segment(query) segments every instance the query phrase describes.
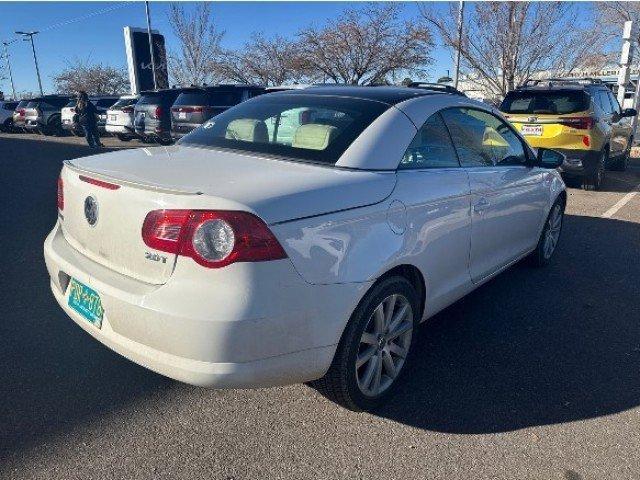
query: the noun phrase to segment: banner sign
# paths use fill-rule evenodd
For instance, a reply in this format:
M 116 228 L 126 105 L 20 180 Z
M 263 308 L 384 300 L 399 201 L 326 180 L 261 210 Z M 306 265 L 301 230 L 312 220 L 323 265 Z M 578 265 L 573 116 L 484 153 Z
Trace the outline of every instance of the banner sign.
M 132 94 L 138 94 L 142 91 L 150 90 L 154 90 L 153 72 L 149 46 L 149 42 L 147 30 L 142 28 L 128 27 L 124 27 L 124 36 L 129 76 Z M 152 29 L 152 38 L 156 73 L 157 89 L 164 89 L 169 87 L 167 67 L 167 63 L 164 36 Z

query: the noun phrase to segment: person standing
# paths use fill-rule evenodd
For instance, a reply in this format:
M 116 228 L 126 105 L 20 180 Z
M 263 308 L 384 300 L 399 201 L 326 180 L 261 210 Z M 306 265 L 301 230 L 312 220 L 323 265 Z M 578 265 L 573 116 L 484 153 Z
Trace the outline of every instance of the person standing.
M 83 91 L 79 91 L 76 107 L 76 113 L 78 122 L 83 128 L 88 145 L 92 148 L 96 148 L 103 147 L 99 135 L 97 128 L 97 109 L 89 99 L 87 93 Z

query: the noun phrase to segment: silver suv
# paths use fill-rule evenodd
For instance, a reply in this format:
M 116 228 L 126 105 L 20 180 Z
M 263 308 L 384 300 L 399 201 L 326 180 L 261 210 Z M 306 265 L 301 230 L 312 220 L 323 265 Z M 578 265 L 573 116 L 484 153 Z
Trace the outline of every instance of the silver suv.
M 26 105 L 25 112 L 25 122 L 24 127 L 29 131 L 34 131 L 46 135 L 59 135 L 62 133 L 61 122 L 61 110 L 70 100 L 70 96 L 56 95 L 46 95 L 32 100 Z

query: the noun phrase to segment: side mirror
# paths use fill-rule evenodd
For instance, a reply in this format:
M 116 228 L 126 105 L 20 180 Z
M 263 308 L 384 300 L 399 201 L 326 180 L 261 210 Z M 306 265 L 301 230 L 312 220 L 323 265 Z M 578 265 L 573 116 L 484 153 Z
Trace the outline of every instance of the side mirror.
M 537 148 L 537 163 L 539 167 L 553 169 L 560 167 L 566 160 L 566 156 L 558 151 L 546 148 Z
M 638 111 L 635 109 L 631 108 L 627 108 L 627 109 L 622 110 L 621 117 L 634 117 L 638 115 Z

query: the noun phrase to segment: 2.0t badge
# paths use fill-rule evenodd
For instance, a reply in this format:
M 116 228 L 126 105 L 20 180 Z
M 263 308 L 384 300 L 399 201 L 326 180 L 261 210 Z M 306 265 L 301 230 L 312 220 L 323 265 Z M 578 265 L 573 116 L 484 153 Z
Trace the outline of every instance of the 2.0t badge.
M 85 217 L 90 226 L 95 226 L 98 220 L 98 204 L 96 199 L 92 196 L 88 196 L 85 200 L 84 205 L 84 211 Z

